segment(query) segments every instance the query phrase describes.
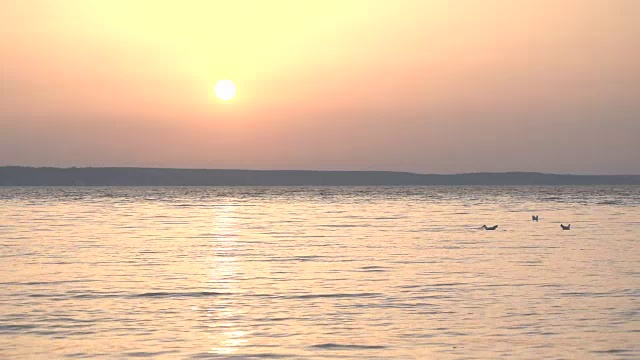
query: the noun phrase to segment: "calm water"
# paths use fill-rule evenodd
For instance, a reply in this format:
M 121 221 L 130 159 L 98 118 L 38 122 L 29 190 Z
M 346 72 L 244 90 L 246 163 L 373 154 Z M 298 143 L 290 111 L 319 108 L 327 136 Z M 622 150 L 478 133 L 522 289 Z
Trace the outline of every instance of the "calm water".
M 370 358 L 640 358 L 640 187 L 501 187 L 341 188 L 0 188 L 0 359 L 84 357 L 91 358 L 149 357 L 206 359 L 219 357 Z M 500 225 L 497 231 L 478 230 L 482 224 Z M 572 224 L 572 231 L 560 231 L 560 222 Z M 531 222 L 531 214 L 540 214 L 540 223 Z

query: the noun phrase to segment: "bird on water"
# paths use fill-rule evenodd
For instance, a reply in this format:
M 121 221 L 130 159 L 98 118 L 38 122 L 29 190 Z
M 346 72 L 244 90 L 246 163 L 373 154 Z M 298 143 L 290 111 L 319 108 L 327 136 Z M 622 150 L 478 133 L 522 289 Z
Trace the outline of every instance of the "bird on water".
M 486 230 L 496 230 L 498 226 L 499 225 L 495 225 L 491 227 L 486 227 L 488 226 L 484 225 L 480 228 Z

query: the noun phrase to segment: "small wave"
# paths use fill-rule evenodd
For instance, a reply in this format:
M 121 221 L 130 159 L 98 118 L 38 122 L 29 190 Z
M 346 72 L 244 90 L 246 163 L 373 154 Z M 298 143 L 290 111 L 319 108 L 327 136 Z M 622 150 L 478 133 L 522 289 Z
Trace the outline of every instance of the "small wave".
M 436 299 L 450 299 L 455 297 L 452 295 L 440 294 L 436 294 L 434 295 L 423 295 L 413 296 L 412 299 L 417 300 Z
M 312 345 L 312 348 L 326 349 L 341 350 L 349 350 L 356 349 L 354 350 L 360 349 L 365 350 L 386 349 L 388 346 L 376 345 L 361 345 L 349 344 L 327 343 Z
M 200 353 L 202 354 L 197 354 L 190 357 L 192 359 L 210 359 L 214 358 L 235 359 L 250 359 L 254 358 L 263 359 L 261 358 L 268 359 L 275 359 L 292 358 L 296 358 L 296 356 L 284 354 L 272 353 L 259 353 L 241 354 L 227 355 L 221 356 L 223 355 L 217 355 L 210 353 Z
M 446 287 L 459 286 L 463 286 L 468 285 L 468 283 L 456 282 L 453 282 L 449 283 L 436 283 L 423 285 L 426 287 Z
M 136 352 L 127 352 L 122 355 L 124 355 L 128 357 L 153 357 L 161 355 L 176 353 L 178 352 L 177 350 L 173 350 L 171 351 L 167 351 L 147 352 L 142 351 Z
M 54 294 L 34 293 L 25 295 L 31 298 L 46 298 L 63 299 L 67 298 L 72 299 L 96 299 L 119 298 L 186 298 L 211 297 L 227 295 L 233 295 L 230 293 L 204 291 L 202 292 L 149 292 L 136 294 L 118 293 L 105 293 L 100 292 L 72 293 Z
M 410 289 L 419 288 L 423 286 L 424 285 L 412 284 L 410 285 L 404 285 L 396 286 L 399 288 L 406 289 Z
M 619 354 L 632 353 L 632 351 L 628 349 L 610 349 L 606 350 L 596 350 L 591 352 L 597 354 L 603 354 L 601 355 L 608 354 Z
M 60 281 L 42 281 L 20 282 L 0 282 L 0 285 L 24 285 L 28 286 L 41 285 L 56 285 L 70 283 L 74 283 L 95 282 L 99 280 L 62 280 Z
M 543 262 L 539 260 L 526 260 L 524 261 L 510 261 L 510 263 L 516 264 L 520 264 L 524 266 L 543 266 Z
M 320 227 L 339 228 L 355 228 L 360 226 L 362 225 L 344 224 L 325 224 L 321 225 L 317 225 Z
M 561 296 L 576 297 L 600 297 L 615 296 L 614 294 L 607 292 L 590 292 L 587 291 L 583 292 L 561 292 L 560 294 Z
M 358 271 L 365 272 L 386 272 L 388 268 L 387 267 L 377 266 L 362 266 L 364 267 L 360 267 Z
M 315 261 L 315 260 L 323 258 L 323 256 L 313 255 L 308 255 L 306 256 L 294 256 L 288 259 L 291 259 L 289 260 L 302 261 Z
M 602 201 L 596 203 L 599 205 L 621 205 L 625 203 L 621 200 L 605 200 L 607 201 Z
M 9 324 L 7 325 L 0 325 L 0 333 L 11 332 L 22 332 L 22 331 L 36 328 L 36 325 L 28 324 Z
M 327 298 L 364 298 L 377 297 L 381 295 L 380 293 L 337 293 L 333 294 L 315 294 L 297 295 L 286 297 L 292 299 L 304 299 Z
M 127 297 L 134 298 L 180 298 L 187 297 L 191 298 L 206 297 L 220 296 L 225 295 L 230 295 L 230 293 L 216 292 L 204 291 L 202 292 L 150 292 L 138 294 L 131 295 Z

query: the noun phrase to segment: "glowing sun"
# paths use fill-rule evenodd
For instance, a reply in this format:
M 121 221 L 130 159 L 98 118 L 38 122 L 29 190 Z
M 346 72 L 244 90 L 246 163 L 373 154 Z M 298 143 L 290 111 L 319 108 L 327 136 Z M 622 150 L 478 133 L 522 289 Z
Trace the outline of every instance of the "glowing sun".
M 214 90 L 215 93 L 218 98 L 224 101 L 231 100 L 235 96 L 236 92 L 236 87 L 234 83 L 230 80 L 219 80 L 216 84 Z

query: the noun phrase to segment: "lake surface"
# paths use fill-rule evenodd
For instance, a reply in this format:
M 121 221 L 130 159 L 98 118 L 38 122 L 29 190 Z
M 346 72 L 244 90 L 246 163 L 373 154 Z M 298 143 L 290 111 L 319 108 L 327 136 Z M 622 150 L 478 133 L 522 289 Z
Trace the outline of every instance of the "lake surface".
M 192 188 L 186 187 L 164 188 L 0 188 L 0 359 L 113 358 L 151 357 L 160 359 L 255 358 L 471 358 L 640 358 L 640 187 L 480 187 Z M 478 230 L 482 224 L 499 226 L 495 232 Z M 571 223 L 571 231 L 562 231 L 559 223 Z M 540 222 L 531 222 L 531 214 L 539 214 Z

